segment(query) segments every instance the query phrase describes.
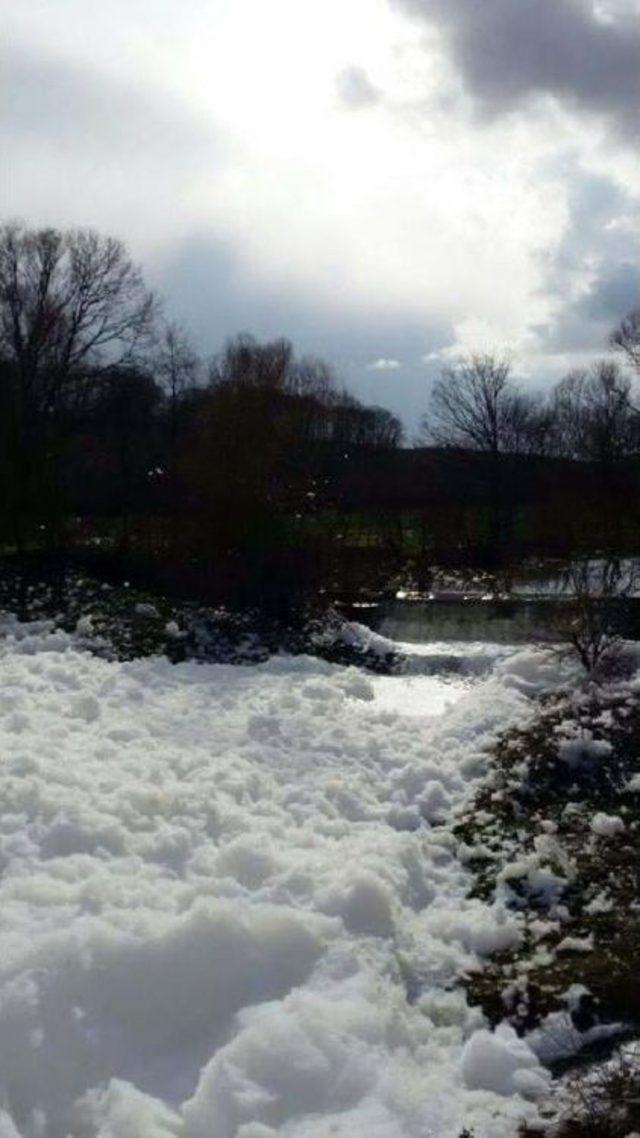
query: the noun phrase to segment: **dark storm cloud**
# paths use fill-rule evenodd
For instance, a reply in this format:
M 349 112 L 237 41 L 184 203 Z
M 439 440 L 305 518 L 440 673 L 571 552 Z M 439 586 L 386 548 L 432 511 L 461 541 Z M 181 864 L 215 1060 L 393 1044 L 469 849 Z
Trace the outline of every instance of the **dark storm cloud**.
M 635 262 L 624 262 L 614 266 L 606 266 L 602 273 L 595 280 L 579 304 L 579 309 L 589 319 L 599 322 L 605 321 L 612 325 L 619 323 L 620 319 L 640 303 L 640 269 Z
M 507 112 L 531 97 L 548 94 L 580 110 L 610 115 L 627 134 L 637 135 L 640 112 L 640 22 L 631 0 L 625 5 L 619 5 L 615 17 L 606 21 L 596 16 L 591 0 L 394 0 L 395 5 L 404 12 L 421 17 L 429 24 L 442 31 L 467 88 L 486 114 Z
M 363 68 L 356 66 L 351 66 L 342 70 L 336 78 L 336 85 L 340 101 L 348 109 L 359 109 L 377 104 L 381 99 L 381 92 L 376 88 Z
M 570 162 L 560 165 L 557 173 L 570 188 L 569 203 L 570 219 L 562 239 L 546 260 L 544 279 L 545 293 L 556 300 L 557 310 L 553 323 L 538 330 L 548 351 L 605 350 L 611 328 L 640 300 L 640 270 L 633 258 L 637 245 L 632 222 L 637 208 L 635 203 L 621 188 L 605 177 L 587 175 Z
M 566 352 L 596 351 L 603 354 L 607 351 L 610 334 L 628 312 L 640 304 L 640 271 L 636 265 L 629 262 L 617 264 L 603 263 L 583 294 L 575 302 L 565 305 L 552 329 L 548 329 L 545 346 L 548 350 Z

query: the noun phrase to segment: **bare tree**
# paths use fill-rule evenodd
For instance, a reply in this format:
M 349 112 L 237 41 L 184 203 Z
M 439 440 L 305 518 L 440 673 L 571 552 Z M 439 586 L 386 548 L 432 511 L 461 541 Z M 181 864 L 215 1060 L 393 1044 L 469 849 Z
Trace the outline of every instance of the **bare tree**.
M 261 345 L 250 335 L 242 333 L 227 343 L 222 353 L 212 360 L 209 372 L 209 380 L 212 388 L 224 384 L 242 388 L 251 388 L 266 391 L 286 391 L 291 379 L 294 365 L 293 346 L 287 339 L 277 339 Z
M 431 439 L 438 445 L 476 450 L 492 455 L 511 453 L 542 453 L 546 450 L 551 415 L 538 397 L 519 391 L 510 379 L 511 365 L 506 357 L 473 354 L 455 367 L 446 368 L 433 387 L 430 412 L 422 421 L 422 437 Z
M 365 408 L 367 414 L 369 429 L 369 446 L 381 449 L 393 450 L 399 447 L 403 440 L 403 425 L 396 415 L 384 408 L 376 406 Z
M 388 450 L 396 449 L 401 443 L 403 434 L 402 425 L 397 417 L 383 408 L 364 405 L 347 391 L 341 391 L 334 399 L 331 410 L 332 431 L 331 435 L 332 441 L 341 453 L 347 453 L 353 448 Z
M 623 638 L 620 629 L 623 624 L 622 606 L 638 591 L 638 571 L 634 562 L 613 557 L 598 559 L 584 559 L 573 561 L 566 571 L 560 586 L 561 600 L 551 622 L 551 634 L 568 643 L 589 676 L 606 667 L 620 667 L 624 665 Z
M 503 414 L 502 439 L 502 446 L 505 453 L 520 455 L 547 455 L 551 449 L 553 433 L 553 409 L 541 395 L 513 391 L 509 395 Z
M 636 371 L 640 371 L 640 306 L 628 313 L 611 335 L 610 342 L 613 347 L 623 353 L 629 363 Z
M 323 407 L 329 407 L 333 402 L 336 395 L 335 378 L 331 368 L 325 361 L 308 355 L 297 361 L 289 380 L 288 386 L 291 393 L 296 395 L 314 400 Z
M 555 454 L 562 457 L 574 459 L 585 457 L 587 428 L 586 424 L 587 418 L 585 392 L 587 381 L 587 373 L 583 371 L 573 371 L 556 384 L 551 396 L 553 411 L 553 438 L 552 449 Z
M 510 407 L 511 395 L 509 382 L 510 364 L 507 359 L 489 355 L 474 354 L 455 367 L 446 368 L 434 385 L 431 400 L 431 415 L 423 419 L 423 429 L 438 445 L 466 447 L 497 455 L 504 449 L 504 434 L 505 414 Z
M 164 325 L 161 332 L 154 362 L 154 372 L 166 393 L 172 405 L 176 404 L 186 389 L 196 385 L 199 371 L 199 360 L 186 331 L 173 321 Z
M 595 364 L 591 369 L 572 372 L 557 385 L 553 397 L 555 443 L 557 452 L 567 457 L 597 462 L 604 470 L 609 471 L 617 461 L 636 447 L 638 440 L 637 417 L 631 402 L 631 383 L 616 362 L 604 359 Z
M 196 386 L 200 371 L 200 361 L 185 330 L 175 323 L 168 323 L 163 326 L 153 361 L 153 370 L 168 399 L 168 456 L 172 496 L 176 494 L 176 470 L 175 466 L 180 430 L 180 411 L 186 392 Z
M 31 230 L 14 223 L 0 228 L 0 351 L 18 366 L 22 394 L 28 401 L 31 412 L 50 410 L 71 380 L 90 370 L 93 374 L 107 366 L 129 362 L 136 346 L 149 334 L 155 311 L 155 297 L 145 288 L 139 268 L 132 263 L 123 244 L 113 237 L 104 237 L 91 230 L 58 231 L 53 229 Z
M 39 489 L 56 475 L 52 469 L 45 472 L 42 463 L 55 461 L 59 445 L 61 412 L 109 368 L 131 362 L 137 349 L 150 333 L 156 309 L 155 297 L 145 288 L 139 268 L 134 265 L 121 241 L 86 230 L 30 229 L 16 222 L 0 227 L 0 354 L 10 367 L 11 390 L 3 392 L 4 404 L 11 406 L 12 432 L 21 468 L 14 474 L 22 489 L 15 511 L 25 514 L 38 498 Z
M 423 438 L 430 439 L 438 445 L 478 451 L 488 457 L 482 467 L 487 480 L 485 492 L 488 511 L 487 552 L 493 559 L 508 540 L 512 522 L 512 512 L 505 459 L 512 454 L 528 455 L 543 453 L 547 450 L 551 419 L 549 411 L 537 397 L 520 392 L 510 380 L 510 363 L 507 358 L 489 354 L 473 354 L 455 367 L 446 368 L 433 387 L 430 412 L 422 422 Z

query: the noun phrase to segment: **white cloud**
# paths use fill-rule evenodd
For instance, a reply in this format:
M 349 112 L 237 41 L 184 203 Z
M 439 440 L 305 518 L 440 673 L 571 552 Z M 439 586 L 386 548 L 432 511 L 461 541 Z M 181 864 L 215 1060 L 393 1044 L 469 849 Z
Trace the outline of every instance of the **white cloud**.
M 381 357 L 367 365 L 369 370 L 378 371 L 387 371 L 399 369 L 402 365 L 397 359 Z

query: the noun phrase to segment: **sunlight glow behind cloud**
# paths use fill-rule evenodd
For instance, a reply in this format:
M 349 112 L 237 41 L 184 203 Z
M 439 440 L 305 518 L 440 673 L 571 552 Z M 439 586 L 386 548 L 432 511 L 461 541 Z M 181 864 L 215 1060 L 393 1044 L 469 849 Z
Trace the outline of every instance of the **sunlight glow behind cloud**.
M 25 81 L 4 135 L 13 158 L 6 212 L 57 224 L 84 223 L 121 233 L 145 262 L 160 267 L 200 235 L 226 246 L 238 280 L 251 278 L 253 291 L 297 295 L 328 329 L 337 318 L 379 326 L 381 319 L 424 330 L 424 343 L 413 362 L 472 346 L 507 346 L 531 361 L 542 359 L 564 313 L 611 275 L 623 242 L 610 234 L 633 214 L 640 190 L 638 163 L 624 139 L 562 101 L 505 102 L 497 115 L 478 117 L 472 86 L 444 31 L 465 35 L 468 0 L 420 0 L 330 0 L 314 5 L 292 0 L 114 0 L 107 6 L 92 0 L 34 0 L 27 6 L 0 0 L 0 13 Z M 569 252 L 576 186 L 597 179 L 607 186 L 600 224 Z M 362 376 L 371 360 L 395 359 L 398 345 L 362 344 Z M 607 13 L 616 21 L 636 0 L 608 0 Z M 212 274 L 211 308 L 223 282 Z M 627 223 L 628 261 L 636 240 Z M 429 328 L 450 329 L 434 343 Z M 586 1 L 561 0 L 567 12 Z M 495 9 L 517 0 L 490 0 Z M 579 340 L 578 315 L 571 334 Z

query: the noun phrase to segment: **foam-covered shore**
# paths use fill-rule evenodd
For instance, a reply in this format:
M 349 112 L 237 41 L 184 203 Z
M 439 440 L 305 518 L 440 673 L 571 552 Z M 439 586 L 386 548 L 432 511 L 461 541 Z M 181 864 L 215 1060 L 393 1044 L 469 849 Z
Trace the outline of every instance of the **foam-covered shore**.
M 557 662 L 533 650 L 500 658 L 484 676 L 417 674 L 407 677 L 376 677 L 307 657 L 276 657 L 256 667 L 169 662 L 161 657 L 123 663 L 99 659 L 78 647 L 77 640 L 44 627 L 9 627 L 0 648 L 0 1138 L 160 1138 L 318 1138 L 364 1134 L 377 1138 L 455 1138 L 465 1125 L 479 1138 L 513 1134 L 546 1082 L 533 1053 L 506 1028 L 491 1036 L 454 981 L 461 970 L 479 966 L 483 956 L 520 938 L 519 916 L 465 897 L 468 879 L 448 824 L 485 769 L 487 749 L 497 732 L 531 714 L 531 695 L 557 682 Z

